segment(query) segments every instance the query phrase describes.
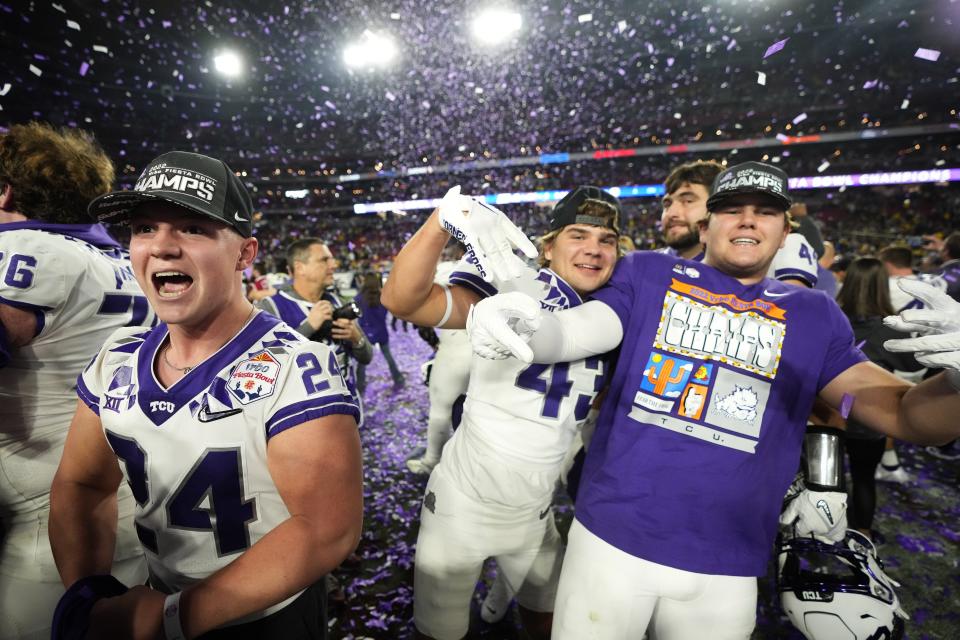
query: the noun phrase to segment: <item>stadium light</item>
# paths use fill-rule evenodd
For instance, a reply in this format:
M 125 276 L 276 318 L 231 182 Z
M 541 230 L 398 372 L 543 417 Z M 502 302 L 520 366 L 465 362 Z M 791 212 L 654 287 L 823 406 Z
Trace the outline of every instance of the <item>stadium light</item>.
M 243 64 L 239 55 L 230 50 L 226 50 L 219 53 L 214 56 L 214 65 L 217 71 L 228 77 L 236 77 L 240 75 L 242 71 Z
M 374 33 L 366 29 L 358 41 L 346 47 L 343 54 L 344 63 L 350 68 L 367 67 L 382 67 L 387 65 L 397 56 L 397 48 L 392 39 L 387 36 Z
M 471 30 L 475 39 L 483 45 L 496 45 L 504 42 L 519 32 L 522 26 L 522 19 L 520 14 L 514 11 L 500 8 L 492 8 L 482 12 L 473 19 Z

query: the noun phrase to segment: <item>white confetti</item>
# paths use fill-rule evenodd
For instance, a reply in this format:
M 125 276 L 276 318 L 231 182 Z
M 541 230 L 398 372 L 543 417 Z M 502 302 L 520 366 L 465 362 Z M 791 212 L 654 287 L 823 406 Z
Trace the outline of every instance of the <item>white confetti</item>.
M 817 169 L 818 173 L 821 173 L 827 169 L 830 165 L 831 164 L 827 161 L 823 161 L 818 167 Z
M 915 57 L 923 59 L 930 61 L 935 62 L 939 59 L 941 52 L 937 50 L 928 49 L 922 48 L 918 48 L 914 55 Z
M 901 110 L 906 109 L 908 108 L 909 104 L 909 99 L 904 99 L 901 104 L 900 108 Z
M 12 86 L 10 83 L 4 83 L 4 84 L 0 90 L 0 96 L 4 96 L 11 90 Z
M 758 70 L 757 75 L 758 75 L 757 82 L 757 83 L 761 85 L 766 85 L 766 74 L 763 72 L 759 72 Z
M 792 124 L 796 125 L 803 121 L 807 119 L 807 114 L 805 113 L 801 113 L 792 120 Z
M 580 14 L 578 17 L 578 22 L 582 24 L 585 23 L 590 22 L 594 19 L 592 13 L 587 13 L 585 14 Z
M 782 142 L 789 140 L 789 138 L 787 135 L 780 133 L 776 134 L 776 139 Z
M 80 31 L 80 26 L 77 22 L 68 19 L 66 22 L 67 27 L 75 30 Z
M 109 52 L 108 48 L 102 45 L 93 45 L 93 50 L 101 53 L 108 54 Z
M 37 67 L 30 63 L 29 67 L 29 71 L 33 73 L 38 77 L 42 76 L 42 71 Z
M 624 20 L 620 20 L 617 24 L 618 32 L 623 33 L 628 27 L 628 23 Z
M 66 12 L 65 8 L 61 5 L 54 3 L 52 3 L 52 7 L 56 10 L 60 11 L 62 13 L 66 13 Z

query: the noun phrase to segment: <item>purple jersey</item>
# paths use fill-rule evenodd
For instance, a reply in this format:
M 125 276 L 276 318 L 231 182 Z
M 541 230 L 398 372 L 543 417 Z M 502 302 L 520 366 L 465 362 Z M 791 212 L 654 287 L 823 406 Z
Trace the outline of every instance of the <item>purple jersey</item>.
M 937 280 L 942 281 L 942 286 L 950 297 L 959 302 L 960 302 L 960 260 L 951 260 L 946 262 L 933 274 Z
M 593 295 L 616 311 L 625 330 L 621 352 L 588 454 L 577 504 L 577 519 L 593 533 L 627 553 L 649 561 L 697 573 L 748 576 L 764 575 L 775 535 L 781 501 L 797 469 L 804 430 L 815 395 L 839 373 L 866 359 L 854 345 L 850 324 L 834 302 L 821 292 L 787 285 L 768 278 L 749 287 L 705 264 L 639 251 L 620 260 L 609 284 Z

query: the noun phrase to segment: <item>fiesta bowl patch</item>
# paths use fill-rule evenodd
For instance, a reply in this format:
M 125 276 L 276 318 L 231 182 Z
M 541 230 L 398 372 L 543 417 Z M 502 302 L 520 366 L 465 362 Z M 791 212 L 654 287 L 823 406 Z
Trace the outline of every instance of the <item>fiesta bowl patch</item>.
M 280 370 L 280 364 L 271 354 L 264 350 L 241 362 L 234 369 L 228 382 L 227 387 L 230 393 L 245 405 L 272 395 L 275 390 Z

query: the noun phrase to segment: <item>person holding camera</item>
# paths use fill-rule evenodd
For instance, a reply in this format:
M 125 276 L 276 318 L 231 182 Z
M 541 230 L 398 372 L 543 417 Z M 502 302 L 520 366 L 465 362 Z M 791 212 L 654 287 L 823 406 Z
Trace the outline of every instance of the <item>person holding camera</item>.
M 292 280 L 289 286 L 280 287 L 276 293 L 257 302 L 257 306 L 282 320 L 308 339 L 328 344 L 336 355 L 338 368 L 343 374 L 353 399 L 361 409 L 360 425 L 362 423 L 362 405 L 356 382 L 356 366 L 351 360 L 363 365 L 371 363 L 373 352 L 372 345 L 356 321 L 360 314 L 355 302 L 343 303 L 333 290 L 334 273 L 338 264 L 327 244 L 319 238 L 307 237 L 295 241 L 288 247 L 286 257 Z

